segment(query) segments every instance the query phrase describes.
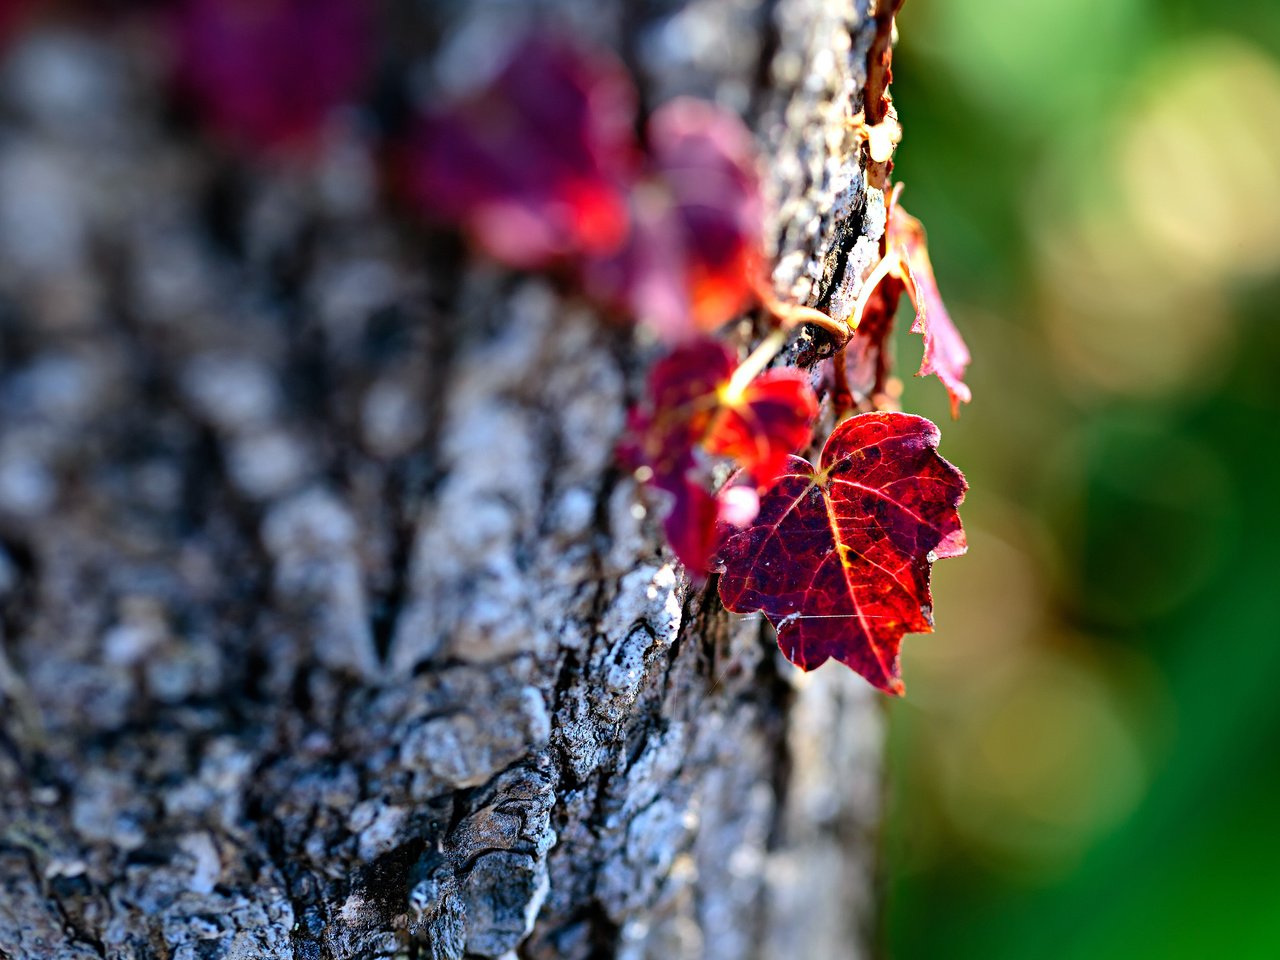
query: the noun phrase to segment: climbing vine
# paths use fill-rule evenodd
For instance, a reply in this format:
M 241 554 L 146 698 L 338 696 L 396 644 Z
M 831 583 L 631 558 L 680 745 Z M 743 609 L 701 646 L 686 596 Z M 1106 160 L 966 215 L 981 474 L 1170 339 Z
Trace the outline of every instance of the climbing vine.
M 776 625 L 783 654 L 804 670 L 835 657 L 887 692 L 902 693 L 897 651 L 903 634 L 931 630 L 930 566 L 933 559 L 961 554 L 966 545 L 957 510 L 967 487 L 960 473 L 937 454 L 938 430 L 930 421 L 893 410 L 885 343 L 904 292 L 916 311 L 912 330 L 924 338 L 922 374 L 937 374 L 951 397 L 953 412 L 971 397 L 962 377 L 970 357 L 939 296 L 921 225 L 899 203 L 900 185 L 889 190 L 882 250 L 847 317 L 780 301 L 772 292 L 763 244 L 764 209 L 754 140 L 740 118 L 708 102 L 680 97 L 655 108 L 637 137 L 636 95 L 624 67 L 608 53 L 539 34 L 523 39 L 489 81 L 425 116 L 407 153 L 406 183 L 423 213 L 463 230 L 477 251 L 511 267 L 554 273 L 605 314 L 647 330 L 668 348 L 648 374 L 646 395 L 632 412 L 618 455 L 641 482 L 662 495 L 666 538 L 694 581 L 718 573 L 720 599 L 734 612 L 762 611 Z M 885 188 L 900 130 L 889 98 L 887 46 L 873 45 L 878 108 L 848 119 L 852 142 Z M 813 372 L 775 364 L 785 345 L 803 324 L 820 330 L 836 349 L 817 381 L 837 420 L 816 465 L 794 454 L 812 447 L 821 406 Z M 730 322 L 750 311 L 767 332 L 742 360 L 722 333 Z

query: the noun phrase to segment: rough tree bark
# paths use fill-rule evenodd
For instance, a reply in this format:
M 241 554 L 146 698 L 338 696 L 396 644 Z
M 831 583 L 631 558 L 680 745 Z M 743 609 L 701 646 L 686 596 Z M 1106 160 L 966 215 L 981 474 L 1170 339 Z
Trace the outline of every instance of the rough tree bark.
M 138 37 L 47 27 L 9 50 L 0 101 L 0 958 L 708 957 L 864 957 L 871 923 L 881 724 L 874 693 L 837 666 L 799 678 L 757 619 L 732 617 L 684 580 L 611 453 L 652 351 L 544 284 L 469 261 L 454 243 L 416 233 L 378 198 L 367 144 L 348 135 L 307 174 L 233 162 L 175 130 Z M 859 111 L 874 25 L 867 0 L 561 0 L 523 5 L 485 2 L 406 5 L 383 69 L 469 57 L 519 17 L 551 16 L 624 52 L 650 105 L 679 92 L 714 97 L 747 113 L 766 152 L 778 292 L 801 304 L 849 300 L 875 254 L 885 211 L 842 120 Z

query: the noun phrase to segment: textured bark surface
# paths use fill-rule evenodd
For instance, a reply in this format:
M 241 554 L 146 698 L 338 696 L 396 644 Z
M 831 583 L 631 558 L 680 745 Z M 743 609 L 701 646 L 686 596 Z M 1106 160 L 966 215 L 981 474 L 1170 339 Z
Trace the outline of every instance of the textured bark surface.
M 880 714 L 869 687 L 835 666 L 799 678 L 757 619 L 734 618 L 685 581 L 611 450 L 653 351 L 538 281 L 469 261 L 454 243 L 416 233 L 380 202 L 368 143 L 337 135 L 313 170 L 266 169 L 220 156 L 174 128 L 136 37 L 49 27 L 8 51 L 0 101 L 0 959 L 485 957 L 832 958 L 864 956 L 871 916 L 872 832 L 878 815 Z M 502 3 L 488 0 L 407 11 L 385 70 L 419 66 L 428 88 L 525 16 L 551 16 L 624 52 L 650 105 L 679 92 L 714 97 L 749 116 L 766 152 L 779 292 L 803 304 L 849 301 L 875 253 L 885 214 L 842 121 L 859 109 L 872 28 L 865 0 Z

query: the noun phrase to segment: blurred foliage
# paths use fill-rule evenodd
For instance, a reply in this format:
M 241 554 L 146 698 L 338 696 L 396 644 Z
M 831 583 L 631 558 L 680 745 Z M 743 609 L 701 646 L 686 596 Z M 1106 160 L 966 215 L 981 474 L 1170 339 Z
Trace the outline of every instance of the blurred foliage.
M 973 352 L 973 404 L 952 424 L 937 385 L 908 379 L 904 402 L 943 424 L 943 453 L 966 470 L 973 488 L 963 511 L 972 546 L 968 558 L 935 569 L 937 633 L 904 644 L 908 698 L 891 706 L 891 806 L 885 857 L 889 907 L 884 952 L 898 960 L 953 958 L 1274 958 L 1280 955 L 1280 763 L 1280 634 L 1274 611 L 1280 480 L 1280 331 L 1273 304 L 1280 291 L 1280 4 L 1265 0 L 1193 5 L 1189 0 L 910 0 L 902 13 L 893 91 L 906 130 L 894 175 L 906 184 L 905 203 L 927 224 L 940 285 Z M 898 337 L 901 367 L 914 370 L 919 338 Z

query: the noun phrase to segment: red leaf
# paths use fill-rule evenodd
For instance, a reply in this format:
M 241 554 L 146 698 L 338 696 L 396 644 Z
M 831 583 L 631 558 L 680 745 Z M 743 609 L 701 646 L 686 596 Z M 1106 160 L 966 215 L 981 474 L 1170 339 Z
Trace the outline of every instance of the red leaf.
M 713 341 L 705 340 L 689 344 L 660 360 L 649 373 L 647 406 L 630 411 L 628 431 L 620 447 L 621 458 L 631 467 L 648 473 L 647 483 L 671 496 L 672 502 L 664 519 L 664 531 L 674 553 L 696 579 L 705 576 L 721 518 L 719 501 L 708 491 L 708 470 L 698 463 L 694 448 L 710 424 L 718 385 L 728 380 L 734 365 L 733 356 L 725 347 Z
M 884 346 L 903 292 L 907 293 L 917 313 L 910 331 L 924 335 L 924 353 L 918 376 L 936 374 L 949 392 L 953 417 L 958 416 L 960 402 L 969 402 L 972 394 L 962 378 L 971 358 L 967 347 L 948 315 L 937 288 L 923 226 L 897 203 L 901 184 L 890 195 L 886 232 L 886 253 L 867 280 L 867 287 L 854 311 L 855 330 L 844 351 L 848 383 L 868 396 L 883 389 L 889 368 Z
M 667 538 L 679 557 L 692 572 L 704 572 L 715 542 L 717 521 L 730 521 L 739 526 L 748 521 L 754 510 L 746 509 L 739 490 L 716 498 L 707 489 L 710 471 L 701 454 L 732 457 L 764 488 L 785 465 L 788 453 L 808 443 L 818 403 L 804 373 L 786 369 L 766 371 L 739 389 L 733 382 L 736 365 L 732 352 L 717 342 L 703 338 L 680 347 L 654 365 L 649 377 L 646 407 L 632 412 L 629 434 L 622 446 L 622 455 L 632 466 L 648 468 L 652 485 L 671 494 L 676 500 L 666 519 Z
M 372 58 L 372 7 L 362 0 L 182 0 L 173 18 L 179 88 L 190 98 L 214 132 L 239 144 L 261 149 L 307 146 L 315 139 L 333 110 L 358 94 Z
M 36 0 L 0 0 L 0 50 L 4 47 L 21 26 L 26 17 L 36 5 Z
M 743 389 L 738 397 L 722 390 L 721 405 L 703 440 L 703 445 L 710 453 L 735 459 L 762 487 L 770 484 L 785 468 L 788 455 L 808 444 L 812 434 L 812 423 L 818 412 L 818 404 L 807 374 L 797 369 L 777 369 L 764 372 Z
M 631 461 L 649 466 L 657 477 L 684 473 L 696 446 L 710 454 L 732 458 L 762 486 L 767 486 L 784 466 L 788 454 L 808 443 L 818 404 L 806 374 L 796 369 L 768 370 L 740 387 L 734 384 L 736 365 L 733 354 L 717 341 L 702 339 L 681 346 L 655 364 L 649 376 L 646 409 L 633 412 L 629 445 Z
M 657 330 L 666 339 L 673 342 L 716 329 L 753 303 L 755 282 L 762 268 L 762 210 L 753 137 L 737 116 L 694 98 L 678 98 L 657 109 L 648 123 L 649 162 L 645 176 L 632 193 L 633 231 L 628 244 L 617 256 L 601 259 L 586 268 L 587 289 L 599 300 L 612 304 Z
M 962 380 L 970 359 L 970 353 L 944 306 L 938 290 L 927 248 L 925 231 L 920 221 L 906 212 L 899 203 L 893 203 L 889 214 L 887 230 L 889 248 L 897 251 L 903 267 L 897 272 L 916 310 L 916 317 L 910 331 L 924 335 L 924 354 L 918 376 L 936 374 L 946 388 L 950 397 L 953 417 L 958 416 L 960 402 L 970 402 L 972 392 Z
M 868 295 L 857 326 L 843 351 L 848 384 L 864 398 L 873 397 L 885 389 L 890 367 L 889 359 L 885 349 L 885 341 L 892 329 L 894 319 L 904 288 L 903 282 L 891 273 L 884 277 Z
M 416 202 L 433 218 L 460 224 L 488 255 L 513 267 L 536 268 L 579 255 L 604 256 L 618 251 L 629 230 L 626 190 L 638 163 L 635 136 L 635 95 L 628 73 L 610 54 L 597 50 L 587 51 L 559 38 L 534 34 L 518 43 L 494 78 L 480 90 L 425 117 L 405 158 L 407 186 Z
M 700 339 L 678 348 L 655 363 L 649 374 L 645 406 L 631 412 L 629 431 L 623 447 L 625 458 L 635 466 L 648 466 L 659 482 L 668 477 L 681 476 L 692 466 L 693 449 L 706 433 L 719 405 L 716 392 L 730 379 L 735 366 L 733 354 L 716 340 Z
M 727 528 L 713 563 L 722 573 L 719 590 L 726 608 L 742 614 L 762 610 L 777 629 L 779 645 L 789 660 L 807 671 L 834 657 L 888 693 L 903 693 L 898 657 L 902 635 L 933 630 L 929 578 L 931 559 L 961 555 L 967 547 L 957 510 L 967 486 L 961 473 L 937 454 L 938 429 L 926 419 L 899 413 L 870 413 L 841 422 L 825 445 L 818 469 L 799 457 L 789 457 L 787 469 L 763 496 L 755 522 L 739 532 Z
M 664 520 L 664 529 L 668 542 L 679 559 L 690 570 L 701 572 L 705 570 L 705 564 L 715 547 L 714 538 L 718 519 L 718 505 L 714 496 L 701 485 L 683 476 L 667 491 L 673 495 L 672 506 Z

